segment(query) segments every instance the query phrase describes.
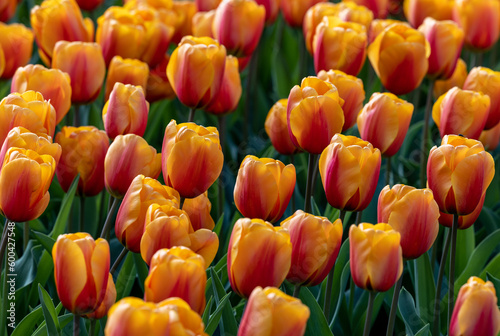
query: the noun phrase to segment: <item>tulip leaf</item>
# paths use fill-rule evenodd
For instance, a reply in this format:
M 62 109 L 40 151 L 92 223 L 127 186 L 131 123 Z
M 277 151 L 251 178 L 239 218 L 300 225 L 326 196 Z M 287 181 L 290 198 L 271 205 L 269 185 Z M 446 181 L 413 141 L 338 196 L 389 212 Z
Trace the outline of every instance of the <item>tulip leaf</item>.
M 308 287 L 302 287 L 300 291 L 300 298 L 303 304 L 308 306 L 310 310 L 310 316 L 307 322 L 306 330 L 305 335 L 310 336 L 315 336 L 319 335 L 326 336 L 330 335 L 333 336 L 333 334 L 329 327 L 329 326 L 322 310 L 315 298 L 311 292 Z
M 322 216 L 322 214 L 316 202 L 315 201 L 313 196 L 311 196 L 312 215 L 313 214 L 315 216 Z
M 142 290 L 144 291 L 144 283 L 148 275 L 149 271 L 147 264 L 146 264 L 139 253 L 132 253 L 133 255 L 134 260 L 137 272 L 139 279 L 139 284 Z
M 407 332 L 412 336 L 418 333 L 426 325 L 420 316 L 415 306 L 415 302 L 413 298 L 409 292 L 403 287 L 400 292 L 398 304 L 399 309 L 402 317 L 407 328 Z M 430 303 L 431 301 L 427 302 Z
M 457 235 L 457 246 L 461 246 L 456 251 L 456 263 L 455 270 L 456 274 L 460 274 L 464 270 L 471 255 L 475 247 L 475 235 L 474 228 L 473 226 L 469 228 L 464 230 L 458 230 Z
M 330 325 L 330 329 L 332 329 L 335 321 L 336 320 L 339 313 L 341 307 L 342 301 L 345 295 L 345 290 L 349 279 L 350 273 L 350 262 L 347 262 L 342 272 L 340 280 L 340 285 L 338 286 L 339 290 L 339 294 L 337 298 L 336 299 L 337 301 L 335 311 L 332 319 Z
M 202 315 L 202 320 L 205 326 L 207 326 L 210 316 L 210 312 L 212 308 L 213 302 L 213 296 L 211 296 L 207 302 L 205 306 L 205 309 Z
M 52 238 L 42 233 L 36 231 L 32 231 L 33 234 L 38 241 L 47 251 L 47 252 L 51 254 L 52 252 L 53 245 L 55 244 L 55 240 Z
M 21 258 L 17 259 L 15 262 L 15 268 L 17 276 L 16 285 L 16 292 L 32 283 L 36 276 L 36 264 L 35 260 L 41 255 L 44 250 L 41 246 L 37 246 L 33 247 L 33 241 L 30 240 L 27 246 L 26 250 L 27 252 L 23 254 Z
M 56 240 L 59 235 L 64 233 L 64 231 L 68 222 L 69 217 L 72 205 L 78 184 L 79 178 L 79 173 L 73 181 L 68 191 L 64 197 L 61 204 L 60 210 L 59 212 L 53 228 L 49 236 L 53 239 Z
M 223 311 L 226 307 L 229 300 L 230 294 L 231 293 L 227 293 L 218 304 L 216 310 L 210 315 L 207 325 L 206 323 L 205 331 L 208 335 L 212 335 L 215 331 L 221 319 Z
M 486 273 L 486 279 L 491 282 L 492 282 L 495 288 L 496 293 L 498 300 L 499 303 L 500 301 L 500 279 L 497 278 L 493 276 L 489 273 Z
M 52 300 L 50 296 L 43 287 L 39 283 L 38 288 L 39 296 L 43 311 L 43 314 L 45 319 L 47 332 L 51 335 L 61 335 L 61 328 L 58 321 L 57 317 L 57 313 Z
M 116 280 L 116 285 L 117 297 L 116 301 L 118 301 L 124 297 L 128 296 L 132 288 L 134 282 L 136 278 L 136 268 L 133 257 L 133 253 L 128 253 L 126 256 Z
M 222 335 L 237 335 L 238 331 L 238 325 L 236 321 L 234 313 L 231 305 L 226 305 L 223 309 L 222 314 L 222 318 L 219 324 Z M 224 287 L 219 278 L 213 267 L 210 267 L 210 274 L 212 281 L 212 285 L 215 305 L 218 306 L 223 298 L 226 294 Z
M 37 304 L 39 297 L 37 289 L 37 284 L 44 286 L 47 281 L 50 277 L 54 268 L 52 256 L 47 251 L 43 251 L 42 255 L 38 264 L 36 271 L 36 275 L 30 290 L 29 301 L 31 306 L 35 306 Z
M 63 328 L 69 323 L 73 320 L 73 314 L 69 313 L 58 317 L 57 320 L 62 329 Z M 53 336 L 53 334 L 47 334 L 47 332 L 46 328 L 42 328 L 44 327 L 43 322 L 42 325 L 31 335 L 34 336 L 45 336 L 50 335 L 48 336 Z M 81 334 L 85 333 L 84 329 L 81 329 Z
M 432 318 L 433 307 L 432 303 L 435 297 L 435 286 L 432 267 L 430 261 L 429 255 L 425 253 L 414 261 L 414 269 L 415 273 L 414 280 L 414 285 L 416 293 L 416 310 L 421 317 L 428 323 Z
M 354 323 L 353 327 L 355 331 L 354 334 L 357 335 L 361 335 L 364 327 L 364 322 L 366 318 L 366 309 L 368 301 L 368 292 L 365 290 L 360 300 L 360 302 L 365 304 L 364 309 L 360 309 L 361 307 L 359 304 L 356 306 L 354 316 Z M 384 301 L 387 292 L 381 292 L 376 294 L 373 306 L 373 310 L 372 317 L 370 323 L 372 325 L 377 317 L 380 310 Z M 363 299 L 363 296 L 366 296 L 366 299 Z M 363 321 L 363 323 L 359 323 L 359 321 Z M 360 312 L 364 312 L 361 315 Z
M 18 324 L 11 335 L 12 336 L 21 336 L 30 335 L 35 327 L 35 326 L 39 324 L 43 318 L 43 309 L 41 305 L 40 305 L 23 318 Z
M 493 277 L 497 278 L 500 277 L 500 254 L 497 254 L 488 264 L 483 270 L 479 276 L 480 278 L 485 279 L 488 273 L 491 277 Z
M 429 336 L 431 335 L 430 330 L 430 325 L 429 323 L 427 324 L 414 335 L 416 336 Z
M 217 235 L 218 237 L 220 234 L 224 219 L 224 213 L 223 213 L 218 220 L 213 230 Z

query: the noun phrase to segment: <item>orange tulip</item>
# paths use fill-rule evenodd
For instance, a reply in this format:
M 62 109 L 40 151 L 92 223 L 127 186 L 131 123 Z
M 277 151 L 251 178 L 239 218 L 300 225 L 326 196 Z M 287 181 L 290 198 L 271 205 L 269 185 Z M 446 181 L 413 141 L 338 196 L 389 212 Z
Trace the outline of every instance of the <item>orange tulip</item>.
M 120 135 L 115 138 L 108 151 L 105 158 L 105 184 L 106 188 L 111 195 L 116 198 L 123 198 L 132 182 L 135 177 L 140 174 L 153 178 L 157 178 L 161 171 L 161 155 L 142 138 L 134 134 L 128 134 L 124 136 Z
M 108 242 L 100 238 L 95 241 L 89 233 L 76 233 L 60 235 L 53 247 L 52 251 L 52 255 L 54 263 L 54 276 L 59 298 L 64 307 L 75 314 L 80 315 L 91 313 L 97 309 L 104 300 L 108 285 L 110 257 L 110 252 Z
M 214 38 L 213 31 L 212 27 L 215 16 L 216 10 L 211 10 L 206 12 L 199 12 L 194 15 L 192 24 L 193 36 L 197 37 L 201 37 L 205 36 L 207 37 Z
M 389 1 L 390 0 L 341 0 L 344 2 L 353 2 L 359 5 L 365 6 L 373 12 L 375 18 L 380 19 L 385 19 L 388 13 Z
M 480 92 L 459 89 L 458 87 L 454 87 L 438 98 L 433 107 L 432 114 L 433 119 L 438 127 L 442 138 L 448 134 L 462 134 L 467 137 L 471 138 L 478 139 L 487 121 L 490 108 L 490 97 Z
M 396 23 L 399 24 L 405 24 L 409 26 L 407 23 L 396 20 L 390 19 L 376 19 L 371 22 L 368 32 L 368 44 L 370 45 L 375 40 L 377 36 L 381 33 L 388 27 Z
M 488 130 L 484 130 L 481 134 L 479 138 L 479 139 L 483 144 L 486 149 L 486 150 L 493 151 L 496 149 L 499 143 L 500 139 L 500 121 L 496 126 Z
M 201 12 L 205 12 L 216 9 L 222 0 L 195 0 L 195 3 L 198 11 Z
M 328 81 L 324 81 L 316 77 L 307 77 L 302 80 L 301 86 L 296 85 L 290 92 L 288 99 L 287 114 L 288 128 L 292 142 L 298 147 L 312 154 L 320 154 L 328 145 L 333 135 L 341 132 L 344 122 L 344 114 L 342 108 L 344 101 L 340 98 L 336 87 Z
M 429 17 L 439 21 L 447 20 L 451 20 L 452 18 L 453 9 L 455 4 L 455 0 L 404 0 L 404 4 L 403 8 L 405 16 L 412 26 L 416 28 L 420 26 L 428 16 Z
M 19 2 L 18 0 L 4 0 L 0 1 L 0 21 L 5 22 L 9 21 L 11 17 L 15 14 L 17 6 Z
M 449 336 L 471 336 L 475 335 L 490 336 L 498 335 L 500 331 L 500 310 L 497 305 L 498 300 L 495 288 L 491 282 L 486 282 L 477 277 L 473 276 L 460 289 L 451 319 L 449 331 Z
M 2 49 L 0 47 L 0 76 L 1 76 L 5 68 L 5 64 L 6 62 L 4 53 Z
M 94 10 L 101 5 L 104 1 L 105 0 L 76 0 L 80 8 L 87 11 L 92 11 Z
M 83 18 L 79 7 L 75 0 L 44 0 L 40 6 L 32 7 L 30 19 L 37 43 L 40 56 L 43 62 L 48 66 L 50 66 L 54 48 L 58 41 L 66 41 L 71 42 L 76 41 L 89 42 L 93 42 L 94 28 L 91 18 Z
M 285 20 L 290 26 L 295 27 L 302 27 L 305 15 L 308 9 L 317 4 L 321 2 L 327 2 L 327 0 L 281 0 L 280 7 Z
M 234 190 L 234 197 L 235 205 L 244 217 L 259 218 L 272 222 L 279 220 L 283 215 L 293 194 L 296 181 L 296 177 L 295 168 L 292 164 L 285 166 L 281 161 L 268 158 L 259 158 L 249 155 L 242 162 L 238 174 Z
M 34 36 L 32 31 L 21 24 L 15 24 L 7 25 L 0 22 L 0 47 L 3 51 L 5 59 L 5 67 L 2 73 L 0 73 L 1 78 L 11 78 L 19 67 L 26 65 L 29 61 L 32 55 Z
M 197 125 L 193 123 L 184 123 L 177 125 L 176 121 L 172 120 L 166 128 L 162 149 L 162 170 L 165 183 L 178 191 L 182 197 L 189 198 L 194 198 L 205 192 L 217 179 L 222 171 L 223 161 L 223 154 L 220 144 L 218 132 L 215 127 L 205 127 Z
M 103 190 L 104 186 L 104 165 L 105 157 L 109 147 L 109 139 L 105 132 L 98 129 L 92 126 L 70 127 L 64 126 L 56 136 L 55 141 L 62 146 L 62 156 L 56 170 L 58 180 L 63 190 L 67 192 L 77 174 L 80 174 L 77 191 L 79 195 L 90 196 L 95 196 Z
M 116 291 L 116 287 L 111 274 L 109 274 L 108 278 L 108 282 L 105 295 L 103 300 L 100 306 L 96 310 L 91 313 L 85 315 L 86 318 L 91 319 L 97 320 L 107 316 L 109 310 L 116 301 L 117 292 Z
M 291 267 L 287 277 L 290 282 L 297 285 L 308 286 L 315 286 L 321 283 L 331 270 L 336 260 L 342 241 L 342 222 L 338 218 L 333 224 L 325 217 L 317 217 L 299 210 L 279 225 L 289 231 L 292 247 L 292 256 Z
M 361 138 L 369 142 L 375 147 L 379 149 L 382 155 L 390 157 L 397 153 L 403 142 L 410 124 L 414 108 L 412 104 L 401 99 L 390 93 L 374 93 L 359 115 L 357 121 Z
M 365 27 L 366 31 L 368 31 L 372 22 L 374 17 L 373 12 L 366 7 L 361 5 L 357 5 L 356 3 L 352 2 L 343 2 L 338 5 L 339 7 L 339 11 L 337 15 L 340 19 L 346 22 L 352 22 L 360 24 Z
M 175 33 L 172 39 L 173 42 L 179 44 L 184 36 L 192 35 L 192 23 L 193 17 L 196 13 L 198 11 L 195 3 L 189 0 L 177 0 L 172 3 L 173 5 L 172 9 L 179 21 L 176 27 Z
M 444 94 L 452 88 L 454 87 L 463 88 L 467 75 L 468 75 L 466 63 L 462 59 L 458 59 L 455 69 L 453 73 L 449 79 L 443 80 L 436 80 L 434 84 L 433 91 L 433 95 L 435 99 L 439 98 L 440 96 Z
M 397 95 L 409 93 L 419 86 L 427 72 L 428 68 L 428 58 L 430 54 L 430 48 L 429 44 L 422 33 L 402 23 L 400 24 L 394 24 L 388 27 L 376 37 L 372 44 L 368 46 L 368 57 L 375 71 L 386 89 Z
M 280 154 L 287 155 L 292 155 L 300 150 L 293 144 L 289 134 L 287 122 L 287 99 L 281 99 L 273 105 L 266 118 L 265 125 L 265 129 L 274 147 Z
M 232 112 L 237 108 L 241 97 L 242 91 L 238 59 L 233 56 L 227 56 L 226 61 L 224 75 L 220 89 L 213 99 L 204 109 L 207 112 L 218 115 L 225 114 Z
M 254 0 L 258 3 L 257 4 L 261 5 L 265 7 L 265 20 L 266 24 L 272 24 L 276 19 L 278 15 L 280 8 L 280 4 L 282 0 Z
M 308 307 L 301 302 L 300 299 L 287 295 L 277 288 L 271 287 L 262 288 L 257 286 L 252 292 L 244 312 L 238 332 L 238 336 L 303 336 L 305 332 L 307 321 L 310 315 L 310 311 Z
M 461 136 L 451 135 L 443 136 L 442 144 L 438 147 L 434 146 L 430 151 L 427 168 L 428 187 L 433 191 L 434 197 L 439 206 L 440 210 L 445 213 L 463 215 L 467 215 L 471 213 L 476 209 L 493 178 L 495 169 L 494 166 L 494 161 L 491 155 L 485 151 L 483 145 L 478 141 Z
M 111 92 L 113 89 L 116 83 L 129 84 L 137 86 L 141 86 L 144 90 L 146 89 L 149 75 L 149 68 L 147 64 L 141 61 L 134 59 L 124 59 L 119 56 L 114 56 L 110 63 L 106 80 L 105 100 L 107 101 Z
M 234 291 L 238 294 L 245 297 L 249 297 L 253 290 L 259 286 L 272 286 L 279 287 L 286 277 L 290 269 L 292 251 L 292 247 L 288 230 L 278 227 L 274 227 L 268 222 L 258 219 L 240 218 L 234 225 L 229 244 L 227 258 L 227 265 L 229 280 Z
M 338 134 L 332 138 L 331 143 L 323 152 L 319 160 L 319 169 L 321 178 L 328 202 L 334 207 L 341 210 L 352 211 L 362 211 L 368 206 L 374 194 L 380 172 L 381 158 L 380 150 L 374 147 L 368 142 L 353 136 L 346 136 Z
M 313 54 L 313 42 L 316 31 L 317 26 L 322 22 L 324 17 L 329 16 L 337 16 L 340 10 L 339 5 L 334 3 L 326 2 L 320 2 L 309 8 L 305 14 L 302 27 L 305 44 L 307 49 L 309 53 Z
M 175 93 L 168 79 L 166 74 L 166 70 L 169 60 L 169 56 L 165 54 L 164 60 L 154 68 L 150 69 L 149 75 L 147 83 L 146 93 L 146 97 L 147 101 L 151 103 L 164 99 L 171 99 L 175 98 Z
M 189 217 L 193 230 L 196 231 L 203 228 L 209 230 L 213 230 L 215 226 L 214 220 L 212 218 L 210 214 L 212 205 L 207 195 L 207 192 L 206 192 L 196 197 L 191 199 L 185 199 L 182 210 L 186 212 Z
M 85 103 L 93 101 L 97 98 L 100 92 L 104 79 L 106 68 L 102 53 L 101 47 L 95 43 L 72 42 L 60 41 L 55 45 L 52 63 L 52 67 L 68 73 L 71 79 L 72 94 L 71 98 L 73 103 Z
M 471 227 L 475 223 L 479 216 L 481 212 L 483 207 L 486 194 L 484 193 L 480 201 L 474 210 L 474 211 L 467 215 L 458 216 L 458 229 L 464 230 Z M 440 224 L 447 227 L 452 228 L 453 224 L 453 220 L 454 216 L 451 214 L 447 214 L 440 211 L 439 222 Z

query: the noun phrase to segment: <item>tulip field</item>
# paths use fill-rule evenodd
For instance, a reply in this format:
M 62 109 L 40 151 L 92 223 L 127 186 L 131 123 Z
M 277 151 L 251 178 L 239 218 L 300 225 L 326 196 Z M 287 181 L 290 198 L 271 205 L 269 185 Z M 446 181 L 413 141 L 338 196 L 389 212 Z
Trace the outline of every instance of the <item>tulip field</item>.
M 209 336 L 382 336 L 500 336 L 500 146 L 500 0 L 137 0 L 0 0 L 0 183 L 0 336 Z

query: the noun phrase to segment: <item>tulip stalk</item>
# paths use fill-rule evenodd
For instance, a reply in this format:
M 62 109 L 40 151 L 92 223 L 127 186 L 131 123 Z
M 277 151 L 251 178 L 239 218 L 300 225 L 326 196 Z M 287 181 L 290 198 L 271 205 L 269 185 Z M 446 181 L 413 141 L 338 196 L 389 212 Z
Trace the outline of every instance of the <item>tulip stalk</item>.
M 7 243 L 7 231 L 8 219 L 6 218 L 3 229 L 1 238 L 0 247 L 0 266 L 3 260 L 3 256 L 4 256 Z M 1 273 L 1 268 L 0 270 L 0 275 Z
M 391 173 L 391 156 L 387 157 L 386 169 L 385 184 L 386 185 L 390 185 L 390 183 L 391 177 L 390 179 Z
M 392 336 L 393 334 L 394 326 L 398 307 L 398 303 L 400 291 L 402 286 L 403 274 L 402 274 L 399 279 L 396 283 L 394 290 L 389 318 L 386 336 Z
M 444 274 L 445 263 L 445 259 L 448 253 L 450 243 L 451 239 L 451 228 L 447 234 L 444 246 L 437 279 L 436 288 L 435 304 L 434 308 L 433 335 L 438 335 L 439 333 L 440 325 L 439 321 L 440 315 L 439 316 L 440 310 L 440 299 L 442 283 L 443 278 Z
M 226 120 L 225 116 L 218 116 L 219 132 L 220 143 L 222 150 L 223 155 L 224 153 L 225 139 L 226 133 L 225 135 L 226 129 Z M 222 216 L 224 203 L 224 188 L 223 183 L 219 175 L 218 184 L 218 217 Z
M 80 317 L 76 314 L 74 314 L 73 317 L 73 336 L 79 336 L 80 332 L 80 320 L 79 322 Z
M 297 285 L 294 286 L 293 297 L 298 298 L 299 298 L 301 286 L 297 284 Z
M 295 189 L 294 187 L 294 191 L 292 195 L 291 200 L 292 213 L 295 213 L 296 209 L 295 194 Z M 290 157 L 290 163 L 294 166 L 295 166 L 294 161 L 294 154 L 291 154 Z
M 120 264 L 128 253 L 128 249 L 125 247 L 124 247 L 115 261 L 112 266 L 110 270 L 110 274 L 113 276 Z
M 308 171 L 306 189 L 304 211 L 310 214 L 311 210 L 312 186 L 314 182 L 313 180 L 314 172 L 316 168 L 316 156 L 317 155 L 309 153 Z
M 29 223 L 27 220 L 23 225 L 23 249 L 25 252 L 29 241 L 30 229 Z
M 420 184 L 421 188 L 425 188 L 426 185 L 425 180 L 427 163 L 427 159 L 428 155 L 427 154 L 429 126 L 429 121 L 431 112 L 432 98 L 434 84 L 434 80 L 430 80 L 429 85 L 426 103 L 423 128 L 421 144 L 420 177 Z
M 101 233 L 100 237 L 105 239 L 106 238 L 108 234 L 112 224 L 112 220 L 111 220 L 115 211 L 118 206 L 119 201 L 117 198 L 113 198 L 112 205 L 109 212 L 108 213 L 106 220 Z
M 374 301 L 377 292 L 371 291 L 369 293 L 368 309 L 367 307 L 366 318 L 364 328 L 363 336 L 369 336 L 370 330 L 371 321 L 373 309 Z
M 79 232 L 84 232 L 84 214 L 85 198 L 82 194 L 80 197 L 80 201 L 79 218 Z
M 76 104 L 75 103 L 74 108 L 73 124 L 75 127 L 79 127 L 80 125 L 80 105 Z
M 195 112 L 196 114 L 196 108 L 190 108 L 189 112 L 188 121 L 189 122 L 194 122 Z
M 91 336 L 95 336 L 95 333 L 96 321 L 97 323 L 96 319 L 91 319 L 89 329 L 88 335 Z
M 450 257 L 449 274 L 449 278 L 448 307 L 448 314 L 447 325 L 449 325 L 453 311 L 454 301 L 454 294 L 455 272 L 455 264 L 456 248 L 458 225 L 459 219 L 459 215 L 455 213 L 453 219 L 453 225 L 451 231 L 451 244 Z

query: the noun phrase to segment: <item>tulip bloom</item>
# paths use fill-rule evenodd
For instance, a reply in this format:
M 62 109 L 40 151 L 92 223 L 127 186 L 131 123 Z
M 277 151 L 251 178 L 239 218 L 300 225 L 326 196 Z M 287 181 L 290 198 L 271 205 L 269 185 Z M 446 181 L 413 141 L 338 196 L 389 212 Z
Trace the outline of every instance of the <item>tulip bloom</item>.
M 490 108 L 490 97 L 480 92 L 459 89 L 458 87 L 454 87 L 446 93 L 439 97 L 433 106 L 432 115 L 433 119 L 438 127 L 442 138 L 448 134 L 462 134 L 467 137 L 471 138 L 478 139 L 487 121 Z
M 0 76 L 1 76 L 4 70 L 5 66 L 5 57 L 4 53 L 0 47 Z
M 464 215 L 470 214 L 476 209 L 493 178 L 495 169 L 494 165 L 494 161 L 491 155 L 485 151 L 483 145 L 478 141 L 461 136 L 451 135 L 443 136 L 442 144 L 438 147 L 434 146 L 430 151 L 427 168 L 428 187 L 433 191 L 434 197 L 439 206 L 440 210 L 445 213 Z
M 95 241 L 89 233 L 76 233 L 60 235 L 53 247 L 52 251 L 52 255 L 54 263 L 54 276 L 59 298 L 64 307 L 76 315 L 80 315 L 91 313 L 97 309 L 103 301 L 107 290 L 110 264 L 110 252 L 108 242 L 100 238 Z
M 376 19 L 371 22 L 368 32 L 368 44 L 374 43 L 373 42 L 379 34 L 383 32 L 386 28 L 394 24 L 405 24 L 409 26 L 407 23 L 399 21 L 400 20 L 386 19 Z
M 210 214 L 212 205 L 207 195 L 207 192 L 206 192 L 196 197 L 191 199 L 185 199 L 182 209 L 189 217 L 193 230 L 196 231 L 203 228 L 209 230 L 213 230 L 215 226 L 214 220 L 212 218 Z
M 372 291 L 384 292 L 390 289 L 397 281 L 401 275 L 403 270 L 403 266 L 402 249 L 400 245 L 400 234 L 389 225 L 384 223 L 374 224 L 363 223 L 358 226 L 352 225 L 349 230 L 350 252 L 350 263 L 351 275 L 354 282 L 360 288 Z
M 106 336 L 121 336 L 150 335 L 178 335 L 176 334 L 199 336 L 209 336 L 204 331 L 204 325 L 200 316 L 190 308 L 189 304 L 179 298 L 169 298 L 157 304 L 146 302 L 138 298 L 133 297 L 129 297 L 121 300 L 111 307 L 105 329 Z
M 429 250 L 433 244 L 439 231 L 439 208 L 430 189 L 417 189 L 413 187 L 400 184 L 396 184 L 392 189 L 388 186 L 384 187 L 379 196 L 378 203 L 378 222 L 383 223 L 387 223 L 401 235 L 401 245 L 403 253 L 403 257 L 407 259 L 416 259 Z
M 223 161 L 223 155 L 220 143 L 218 132 L 215 127 L 205 127 L 197 125 L 193 123 L 184 123 L 177 125 L 176 121 L 172 120 L 166 128 L 162 148 L 162 170 L 165 183 L 178 191 L 182 197 L 189 198 L 194 198 L 205 192 L 217 179 L 222 171 Z
M 291 267 L 287 277 L 290 282 L 297 285 L 308 286 L 315 286 L 321 283 L 328 274 L 334 265 L 339 252 L 342 241 L 342 235 L 343 229 L 341 220 L 337 219 L 333 224 L 325 217 L 314 216 L 299 210 L 279 225 L 289 231 L 292 248 L 292 256 Z
M 165 54 L 163 61 L 155 67 L 150 70 L 148 79 L 147 84 L 146 93 L 146 97 L 147 101 L 151 103 L 164 99 L 174 99 L 176 95 L 175 94 L 166 74 L 166 70 L 169 60 L 169 56 Z
M 106 188 L 111 195 L 116 198 L 122 198 L 126 193 L 134 178 L 140 174 L 156 179 L 159 175 L 161 171 L 161 155 L 142 138 L 134 134 L 128 134 L 123 136 L 121 135 L 117 136 L 109 148 L 105 158 L 105 184 Z
M 500 121 L 496 126 L 491 129 L 483 131 L 479 139 L 486 149 L 486 150 L 493 151 L 496 149 L 500 141 Z
M 265 125 L 265 129 L 274 147 L 280 154 L 287 155 L 292 155 L 300 150 L 293 144 L 289 134 L 287 122 L 287 99 L 281 99 L 273 105 L 266 118 Z
M 223 80 L 220 89 L 211 102 L 203 109 L 207 112 L 218 115 L 225 114 L 232 112 L 236 109 L 240 100 L 242 92 L 241 82 L 239 70 L 239 63 L 237 58 L 233 56 L 227 56 Z
M 428 17 L 432 18 L 438 21 L 451 20 L 452 18 L 453 9 L 455 4 L 455 0 L 404 0 L 404 4 L 403 8 L 405 16 L 412 26 L 416 28 L 420 26 L 424 21 Z
M 305 15 L 308 9 L 312 7 L 316 4 L 323 2 L 327 2 L 327 0 L 281 0 L 280 7 L 285 20 L 290 26 L 295 27 L 302 27 Z
M 302 26 L 305 44 L 307 49 L 309 53 L 313 54 L 313 42 L 316 31 L 317 26 L 322 22 L 324 17 L 329 16 L 337 16 L 340 10 L 338 4 L 327 2 L 319 2 L 313 6 L 308 9 L 304 17 Z
M 170 249 L 162 249 L 155 253 L 151 262 L 149 274 L 144 283 L 145 293 L 144 297 L 146 301 L 158 303 L 168 298 L 177 297 L 186 301 L 194 311 L 202 314 L 205 308 L 205 288 L 207 279 L 204 259 L 199 255 L 193 252 L 189 248 L 183 247 L 174 247 Z M 170 280 L 165 281 L 166 277 Z
M 283 215 L 293 194 L 296 181 L 295 167 L 291 164 L 285 166 L 281 161 L 268 158 L 259 158 L 249 155 L 242 162 L 238 174 L 234 190 L 234 197 L 235 205 L 244 217 L 255 218 L 260 218 L 271 222 L 275 222 L 280 219 Z
M 56 136 L 55 141 L 62 146 L 62 156 L 56 170 L 58 180 L 63 190 L 67 192 L 77 174 L 80 174 L 77 191 L 79 195 L 88 196 L 95 196 L 103 190 L 104 186 L 104 162 L 109 146 L 109 139 L 105 132 L 98 129 L 92 126 L 72 127 L 64 126 Z
M 2 48 L 5 59 L 5 66 L 3 72 L 0 74 L 3 79 L 11 78 L 19 67 L 26 65 L 29 61 L 32 55 L 34 37 L 33 32 L 22 24 L 15 24 L 7 25 L 0 22 L 0 50 Z
M 451 319 L 449 333 L 450 336 L 472 336 L 476 335 L 489 336 L 496 336 L 500 331 L 500 311 L 497 305 L 497 296 L 495 288 L 491 282 L 486 282 L 477 277 L 473 276 L 460 289 Z
M 470 228 L 475 223 L 479 216 L 482 210 L 484 203 L 486 193 L 484 193 L 480 201 L 474 210 L 474 211 L 467 215 L 458 216 L 458 229 L 463 230 Z M 440 224 L 447 227 L 452 228 L 453 224 L 453 220 L 454 216 L 451 214 L 447 214 L 440 211 L 439 222 Z
M 30 21 L 34 32 L 40 56 L 43 62 L 48 66 L 50 66 L 54 48 L 58 41 L 66 41 L 71 42 L 76 41 L 89 42 L 93 42 L 94 28 L 91 18 L 83 18 L 79 7 L 75 0 L 44 0 L 40 6 L 35 6 L 31 11 Z
M 109 310 L 116 301 L 117 292 L 116 291 L 116 287 L 111 274 L 109 274 L 108 278 L 108 282 L 105 295 L 103 300 L 100 306 L 95 310 L 91 313 L 85 315 L 86 318 L 91 319 L 97 320 L 107 316 Z
M 238 332 L 238 336 L 303 336 L 305 332 L 308 319 L 310 315 L 310 311 L 308 307 L 301 302 L 300 299 L 287 295 L 277 288 L 271 287 L 262 288 L 257 286 L 252 292 L 244 312 Z
M 458 59 L 455 69 L 453 73 L 449 79 L 443 80 L 436 80 L 434 84 L 433 91 L 433 95 L 435 99 L 439 98 L 440 96 L 444 94 L 452 88 L 454 87 L 463 88 L 467 75 L 468 75 L 466 63 L 462 59 Z
M 296 85 L 292 89 L 288 98 L 287 115 L 287 122 L 290 135 L 292 142 L 298 147 L 312 154 L 320 154 L 328 145 L 333 135 L 341 132 L 344 122 L 344 114 L 342 108 L 344 102 L 340 97 L 336 87 L 328 81 L 324 81 L 316 77 L 307 77 L 302 80 L 301 86 Z
M 265 7 L 265 20 L 266 24 L 272 24 L 276 19 L 278 15 L 280 8 L 280 4 L 282 0 L 255 0 L 256 3 Z
M 357 121 L 361 138 L 369 142 L 375 147 L 380 149 L 382 155 L 389 157 L 397 153 L 403 142 L 410 124 L 414 108 L 412 104 L 401 99 L 390 93 L 374 93 L 359 115 Z
M 388 13 L 389 1 L 390 0 L 341 0 L 344 2 L 353 2 L 359 5 L 365 6 L 373 12 L 375 18 L 381 19 L 385 19 Z
M 201 37 L 205 36 L 207 37 L 214 38 L 213 31 L 213 23 L 216 11 L 215 10 L 211 10 L 206 12 L 199 12 L 194 15 L 193 18 L 192 28 L 193 32 L 193 36 L 197 37 Z
M 337 15 L 340 19 L 346 22 L 352 22 L 360 24 L 364 26 L 367 32 L 369 29 L 374 17 L 373 12 L 366 7 L 361 5 L 357 5 L 356 3 L 352 2 L 344 2 L 339 4 L 339 11 Z
M 111 92 L 113 89 L 116 83 L 129 84 L 137 86 L 141 86 L 145 91 L 149 75 L 149 68 L 147 63 L 134 59 L 124 59 L 119 56 L 114 56 L 110 63 L 106 80 L 105 99 L 107 101 Z
M 257 286 L 270 286 L 279 287 L 286 277 L 290 269 L 291 263 L 292 247 L 288 230 L 280 227 L 274 227 L 268 222 L 258 219 L 240 218 L 234 225 L 228 247 L 227 262 L 228 275 L 230 283 L 234 291 L 241 296 L 248 297 Z
M 195 0 L 195 2 L 198 12 L 207 12 L 216 9 L 219 5 L 222 0 Z
M 11 17 L 15 14 L 17 6 L 19 1 L 17 0 L 4 0 L 0 1 L 0 21 L 5 22 L 9 21 Z
M 192 35 L 192 21 L 193 17 L 196 13 L 198 11 L 196 5 L 193 1 L 187 0 L 177 0 L 172 3 L 172 9 L 179 21 L 176 26 L 175 33 L 172 39 L 172 42 L 179 44 L 183 38 L 183 37 L 187 36 Z
M 428 68 L 428 58 L 430 54 L 430 48 L 429 44 L 422 33 L 404 24 L 395 24 L 390 26 L 376 37 L 373 43 L 368 46 L 368 57 L 375 71 L 386 89 L 397 95 L 409 93 L 419 86 L 427 72 Z
M 105 0 L 76 0 L 80 8 L 87 11 L 92 11 L 101 5 L 104 1 Z
M 342 106 L 345 122 L 342 129 L 343 132 L 355 125 L 358 116 L 363 107 L 363 103 L 365 98 L 365 93 L 362 80 L 353 76 L 347 74 L 339 70 L 330 70 L 326 72 L 322 70 L 318 74 L 318 78 L 322 79 L 322 80 L 331 82 L 338 90 L 340 98 L 344 100 L 344 105 Z
M 334 207 L 341 210 L 352 211 L 362 211 L 368 206 L 374 194 L 380 172 L 381 158 L 380 150 L 374 147 L 368 142 L 353 136 L 345 136 L 337 133 L 332 139 L 331 143 L 323 152 L 319 160 L 319 169 L 321 178 L 328 202 Z

